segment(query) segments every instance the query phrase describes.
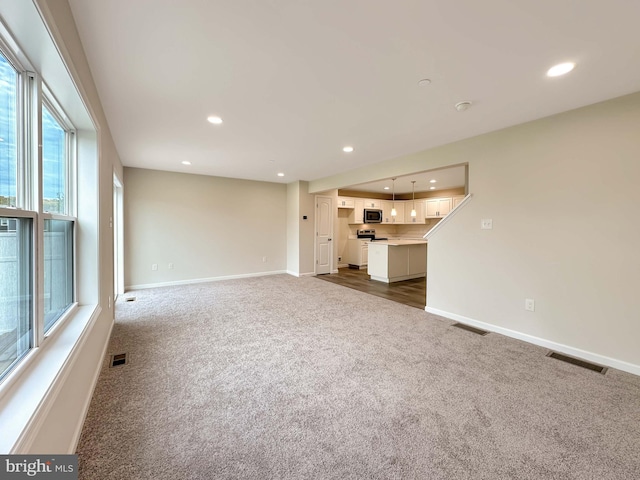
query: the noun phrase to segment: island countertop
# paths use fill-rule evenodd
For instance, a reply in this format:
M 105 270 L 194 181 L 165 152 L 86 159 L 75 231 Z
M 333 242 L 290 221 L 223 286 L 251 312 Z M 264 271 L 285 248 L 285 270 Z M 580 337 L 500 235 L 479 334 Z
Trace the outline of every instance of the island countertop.
M 370 245 L 375 244 L 381 245 L 396 246 L 410 245 L 427 244 L 427 240 L 409 239 L 399 239 L 395 240 L 389 239 L 391 240 L 378 240 L 369 242 Z

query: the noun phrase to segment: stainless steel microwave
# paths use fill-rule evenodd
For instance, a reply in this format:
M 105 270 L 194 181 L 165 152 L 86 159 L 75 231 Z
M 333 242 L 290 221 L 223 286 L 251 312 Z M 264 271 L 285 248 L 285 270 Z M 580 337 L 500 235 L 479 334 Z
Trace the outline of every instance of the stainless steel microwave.
M 378 209 L 364 209 L 363 223 L 367 224 L 374 223 L 381 223 L 383 214 L 382 210 Z

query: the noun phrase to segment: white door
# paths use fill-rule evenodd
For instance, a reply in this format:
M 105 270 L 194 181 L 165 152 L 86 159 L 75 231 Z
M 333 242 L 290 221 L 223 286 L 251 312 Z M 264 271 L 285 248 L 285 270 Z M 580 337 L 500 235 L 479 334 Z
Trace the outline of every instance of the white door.
M 317 275 L 322 274 L 327 274 L 331 273 L 332 256 L 333 256 L 332 245 L 332 230 L 333 218 L 332 197 L 316 196 L 316 268 L 315 272 Z

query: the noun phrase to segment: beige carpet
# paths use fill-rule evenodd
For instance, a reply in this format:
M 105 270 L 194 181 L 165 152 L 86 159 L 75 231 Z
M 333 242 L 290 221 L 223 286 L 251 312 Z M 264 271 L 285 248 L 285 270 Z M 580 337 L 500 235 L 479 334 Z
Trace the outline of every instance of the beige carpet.
M 640 378 L 612 369 L 603 375 L 546 357 L 546 350 L 495 334 L 483 337 L 451 327 L 452 322 L 403 305 L 316 279 L 274 276 L 129 292 L 137 301 L 117 304 L 117 320 L 108 353 L 129 353 L 128 365 L 102 370 L 78 449 L 81 479 L 577 479 L 640 479 Z

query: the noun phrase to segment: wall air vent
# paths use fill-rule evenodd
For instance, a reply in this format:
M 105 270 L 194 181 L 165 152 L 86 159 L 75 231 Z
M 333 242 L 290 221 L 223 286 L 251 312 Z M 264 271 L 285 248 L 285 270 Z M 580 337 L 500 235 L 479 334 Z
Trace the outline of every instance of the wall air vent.
M 123 353 L 119 354 L 115 354 L 110 356 L 109 366 L 110 368 L 118 366 L 125 365 L 127 362 L 127 355 L 126 353 Z
M 451 326 L 464 330 L 483 336 L 484 336 L 491 332 L 483 330 L 467 325 L 459 323 L 456 323 Z
M 556 352 L 549 351 L 546 356 L 572 364 L 590 370 L 603 374 L 605 374 L 608 369 L 605 367 L 572 357 L 561 354 Z

